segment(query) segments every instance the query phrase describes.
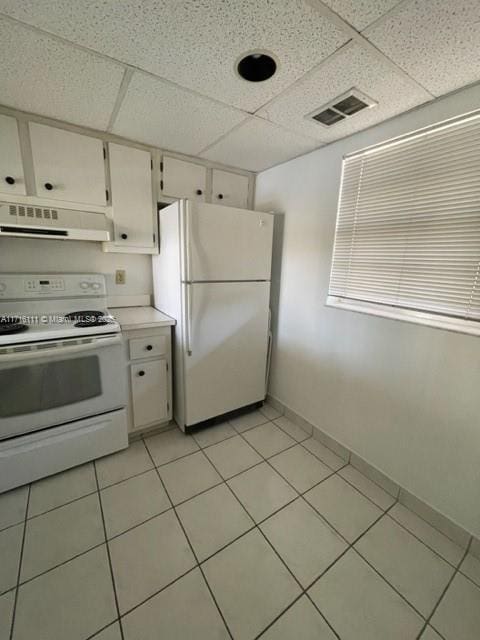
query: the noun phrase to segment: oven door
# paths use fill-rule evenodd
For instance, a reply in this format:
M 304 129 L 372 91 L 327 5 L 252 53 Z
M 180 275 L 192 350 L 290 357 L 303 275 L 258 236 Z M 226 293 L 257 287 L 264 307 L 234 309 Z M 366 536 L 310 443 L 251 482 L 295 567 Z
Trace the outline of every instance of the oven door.
M 0 440 L 14 436 L 62 424 L 124 407 L 126 403 L 126 375 L 121 336 L 117 334 L 77 340 L 22 345 L 0 351 Z

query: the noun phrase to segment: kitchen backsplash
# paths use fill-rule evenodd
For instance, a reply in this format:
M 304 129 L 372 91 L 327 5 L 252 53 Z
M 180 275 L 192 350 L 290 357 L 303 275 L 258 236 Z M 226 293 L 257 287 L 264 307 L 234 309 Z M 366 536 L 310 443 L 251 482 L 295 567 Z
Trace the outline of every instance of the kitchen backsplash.
M 151 257 L 147 255 L 108 253 L 104 253 L 96 242 L 67 242 L 56 240 L 41 240 L 22 238 L 0 238 L 0 272 L 96 272 L 106 275 L 108 296 L 127 296 L 152 295 L 152 286 Z M 115 285 L 115 272 L 118 268 L 126 271 L 126 283 L 122 285 Z

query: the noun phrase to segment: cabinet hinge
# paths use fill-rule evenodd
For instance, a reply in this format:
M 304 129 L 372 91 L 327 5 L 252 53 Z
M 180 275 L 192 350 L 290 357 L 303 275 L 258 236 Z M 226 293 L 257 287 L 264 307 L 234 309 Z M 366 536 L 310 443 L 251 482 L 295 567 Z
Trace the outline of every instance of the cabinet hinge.
M 103 148 L 103 156 L 105 160 L 106 158 L 106 150 L 104 146 Z
M 110 191 L 106 190 L 106 199 L 108 203 L 109 201 L 109 192 Z
M 160 171 L 163 172 L 164 164 L 162 160 L 160 163 Z
M 151 158 L 151 170 L 153 170 L 153 161 Z
M 168 371 L 169 370 L 169 366 L 167 362 L 166 364 L 166 370 Z
M 156 239 L 156 235 L 154 232 L 153 234 L 153 243 L 155 244 Z
M 163 192 L 164 184 L 164 183 L 162 179 L 160 182 L 160 187 Z

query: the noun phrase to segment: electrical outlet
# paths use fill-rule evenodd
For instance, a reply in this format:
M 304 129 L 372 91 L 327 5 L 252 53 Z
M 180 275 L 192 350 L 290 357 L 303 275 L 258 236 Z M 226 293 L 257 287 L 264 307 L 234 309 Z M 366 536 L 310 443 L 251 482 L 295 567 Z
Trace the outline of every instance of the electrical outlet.
M 118 269 L 115 273 L 115 283 L 118 285 L 122 285 L 126 283 L 126 271 L 122 269 Z

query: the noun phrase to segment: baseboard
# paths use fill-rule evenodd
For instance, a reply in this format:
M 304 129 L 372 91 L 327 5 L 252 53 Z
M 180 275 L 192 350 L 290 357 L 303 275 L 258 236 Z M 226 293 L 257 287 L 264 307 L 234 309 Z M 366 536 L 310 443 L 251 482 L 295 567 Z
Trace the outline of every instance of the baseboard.
M 317 426 L 311 423 L 304 417 L 273 396 L 268 393 L 267 402 L 283 415 L 303 428 L 324 445 L 341 457 L 382 488 L 433 527 L 465 549 L 470 545 L 470 552 L 480 559 L 480 540 L 455 522 L 434 508 L 430 505 L 402 487 L 391 478 L 343 444 L 332 437 Z

